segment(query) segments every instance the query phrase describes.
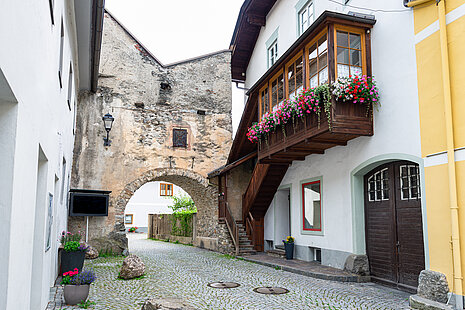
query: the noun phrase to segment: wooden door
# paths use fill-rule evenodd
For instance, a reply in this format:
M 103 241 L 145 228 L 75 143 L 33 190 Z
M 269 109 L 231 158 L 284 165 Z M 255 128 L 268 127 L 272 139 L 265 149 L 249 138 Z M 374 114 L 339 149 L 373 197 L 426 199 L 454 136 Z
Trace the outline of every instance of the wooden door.
M 373 279 L 393 284 L 399 287 L 403 287 L 411 290 L 418 285 L 418 275 L 424 268 L 424 252 L 421 207 L 419 169 L 418 165 L 410 162 L 395 162 L 380 166 L 368 173 L 365 177 L 365 206 L 366 238 L 367 255 L 370 263 L 370 271 Z

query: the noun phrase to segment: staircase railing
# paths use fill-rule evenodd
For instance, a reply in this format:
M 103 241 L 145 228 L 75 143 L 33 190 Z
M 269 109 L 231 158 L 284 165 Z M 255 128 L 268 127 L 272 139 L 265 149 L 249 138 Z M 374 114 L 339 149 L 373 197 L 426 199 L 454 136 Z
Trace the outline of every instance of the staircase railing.
M 237 224 L 234 218 L 227 202 L 225 202 L 225 209 L 224 207 L 226 224 L 234 244 L 235 248 L 235 254 L 239 256 L 239 233 L 238 229 Z
M 256 197 L 259 191 L 259 189 L 265 178 L 270 167 L 270 164 L 257 164 L 254 169 L 251 179 L 245 192 L 243 196 L 242 205 L 243 218 L 245 219 L 250 211 L 250 208 Z
M 249 211 L 245 219 L 246 232 L 249 237 L 250 235 L 252 245 L 255 247 L 254 228 L 254 219 L 251 213 Z

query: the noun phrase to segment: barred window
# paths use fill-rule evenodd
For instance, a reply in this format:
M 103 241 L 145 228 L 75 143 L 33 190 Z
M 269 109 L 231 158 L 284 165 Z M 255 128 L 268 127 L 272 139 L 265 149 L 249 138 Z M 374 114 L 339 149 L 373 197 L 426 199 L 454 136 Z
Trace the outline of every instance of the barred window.
M 187 133 L 188 135 L 187 129 L 173 129 L 173 147 L 182 147 L 186 148 L 187 146 Z

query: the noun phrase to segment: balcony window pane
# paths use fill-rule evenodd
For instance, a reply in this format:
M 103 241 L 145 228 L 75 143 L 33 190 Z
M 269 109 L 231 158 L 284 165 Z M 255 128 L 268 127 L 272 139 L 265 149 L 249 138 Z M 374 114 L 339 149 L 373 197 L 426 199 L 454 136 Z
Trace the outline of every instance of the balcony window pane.
M 349 49 L 338 47 L 337 50 L 337 61 L 338 63 L 349 64 Z
M 348 34 L 347 32 L 343 32 L 337 31 L 337 45 L 343 47 L 348 47 Z
M 320 69 L 325 67 L 327 64 L 327 52 L 325 51 L 324 53 L 319 55 L 319 63 L 318 65 Z
M 352 34 L 351 32 L 350 37 L 350 48 L 353 49 L 361 49 L 361 38 L 359 34 Z
M 319 85 L 326 83 L 328 80 L 328 69 L 326 68 L 322 70 L 319 73 Z
M 361 66 L 361 51 L 357 50 L 350 50 L 351 60 L 350 64 L 353 66 Z
M 296 88 L 299 89 L 303 84 L 303 62 L 302 58 L 299 58 L 296 62 Z
M 337 77 L 339 78 L 344 77 L 348 77 L 350 74 L 349 70 L 349 66 L 347 65 L 338 64 L 337 67 Z
M 326 34 L 322 36 L 318 41 L 318 52 L 319 54 L 326 50 L 327 49 L 327 45 Z
M 362 76 L 362 69 L 361 67 L 351 66 L 350 69 L 350 74 L 353 76 Z
M 296 73 L 294 68 L 294 64 L 288 67 L 288 88 L 289 94 L 293 93 L 294 92 L 296 87 L 295 82 L 295 73 Z
M 277 93 L 278 99 L 278 104 L 281 104 L 283 102 L 284 98 L 284 76 L 282 73 L 278 79 L 278 95 Z
M 315 75 L 314 76 L 310 78 L 310 87 L 312 88 L 318 86 L 318 77 L 319 76 Z

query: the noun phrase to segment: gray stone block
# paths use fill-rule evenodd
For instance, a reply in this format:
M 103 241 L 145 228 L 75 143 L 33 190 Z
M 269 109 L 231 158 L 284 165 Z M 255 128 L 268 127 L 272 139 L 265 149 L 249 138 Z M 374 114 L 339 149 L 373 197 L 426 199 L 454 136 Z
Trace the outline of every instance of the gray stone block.
M 454 310 L 454 308 L 443 303 L 438 302 L 427 299 L 422 297 L 418 295 L 411 295 L 409 299 L 410 306 L 412 309 L 425 310 Z
M 428 270 L 424 270 L 420 272 L 419 280 L 419 284 L 417 294 L 421 297 L 435 301 L 443 303 L 447 303 L 449 290 L 447 281 L 445 275 L 439 272 Z
M 123 279 L 131 279 L 142 276 L 145 272 L 145 265 L 139 257 L 135 255 L 132 254 L 130 255 L 124 259 L 123 264 L 120 271 L 120 275 L 119 276 Z
M 369 265 L 368 257 L 365 255 L 360 255 L 352 254 L 347 257 L 344 267 L 344 270 L 349 272 L 363 276 L 368 276 L 370 272 Z

